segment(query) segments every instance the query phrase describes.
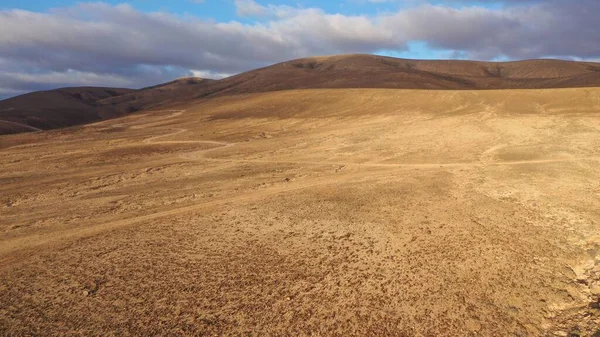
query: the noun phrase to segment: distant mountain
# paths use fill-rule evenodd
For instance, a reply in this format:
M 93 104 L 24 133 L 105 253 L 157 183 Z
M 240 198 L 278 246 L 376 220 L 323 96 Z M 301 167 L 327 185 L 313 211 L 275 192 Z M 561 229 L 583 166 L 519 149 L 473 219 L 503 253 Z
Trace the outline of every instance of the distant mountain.
M 510 62 L 485 62 L 454 60 L 412 60 L 370 55 L 338 55 L 334 56 L 307 58 L 289 61 L 244 73 L 212 83 L 199 95 L 205 97 L 227 94 L 233 94 L 309 88 L 381 88 L 462 90 L 475 89 L 510 89 L 583 87 L 600 86 L 600 63 L 577 62 L 558 60 L 533 60 Z
M 122 95 L 134 91 L 129 89 L 88 87 L 79 87 L 77 88 L 67 88 L 29 93 L 19 96 L 0 101 L 0 134 L 6 134 L 51 129 L 87 123 L 119 116 L 120 114 L 110 109 L 100 109 L 94 104 L 99 100 Z
M 83 87 L 79 88 L 67 88 L 31 93 L 0 101 L 0 134 L 7 134 L 52 129 L 89 123 L 120 116 L 133 112 L 160 106 L 185 97 L 192 96 L 201 88 L 211 82 L 211 80 L 190 77 L 155 86 L 137 90 L 127 89 Z
M 217 81 L 194 77 L 185 77 L 166 83 L 133 91 L 122 95 L 107 98 L 96 102 L 99 107 L 110 107 L 112 110 L 122 114 L 148 109 L 158 109 L 162 106 L 164 106 L 194 97 L 208 86 Z
M 0 101 L 0 134 L 50 129 L 92 122 L 137 111 L 163 108 L 194 100 L 227 95 L 297 89 L 322 88 L 379 88 L 469 90 L 490 89 L 533 89 L 579 87 L 600 87 L 600 63 L 566 61 L 545 59 L 508 62 L 487 62 L 452 60 L 414 60 L 360 54 L 304 58 L 280 63 L 219 80 L 212 80 L 190 77 L 138 90 L 98 88 L 70 88 L 32 93 Z

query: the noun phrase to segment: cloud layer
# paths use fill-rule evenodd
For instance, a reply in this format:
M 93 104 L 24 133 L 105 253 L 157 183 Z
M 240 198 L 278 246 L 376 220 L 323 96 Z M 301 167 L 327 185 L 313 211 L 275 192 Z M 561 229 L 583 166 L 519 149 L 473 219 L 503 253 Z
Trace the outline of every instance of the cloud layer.
M 440 49 L 475 59 L 509 58 L 514 59 L 549 57 L 600 59 L 600 22 L 597 18 L 600 9 L 598 0 L 579 0 L 576 5 L 567 0 L 531 1 L 503 1 L 504 5 L 493 9 L 477 6 L 477 1 L 449 0 L 435 6 L 414 0 L 415 7 L 373 15 L 348 15 L 327 13 L 317 8 L 301 8 L 260 4 L 252 0 L 235 0 L 238 16 L 255 19 L 226 22 L 212 22 L 189 16 L 179 16 L 167 13 L 143 13 L 128 5 L 113 6 L 102 3 L 84 3 L 43 13 L 15 10 L 0 11 L 0 96 L 68 85 L 92 85 L 138 87 L 166 81 L 176 77 L 197 74 L 220 77 L 272 63 L 303 56 L 342 53 L 371 53 L 384 50 L 399 52 L 406 51 L 410 41 L 424 42 L 433 50 Z

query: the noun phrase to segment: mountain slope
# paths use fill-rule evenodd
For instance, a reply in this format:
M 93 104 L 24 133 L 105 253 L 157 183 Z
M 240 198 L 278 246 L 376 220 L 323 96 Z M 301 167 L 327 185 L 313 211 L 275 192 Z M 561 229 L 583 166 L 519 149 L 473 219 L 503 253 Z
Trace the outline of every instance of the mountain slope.
M 123 95 L 106 98 L 95 103 L 100 107 L 110 107 L 119 113 L 128 113 L 152 108 L 156 108 L 191 98 L 215 81 L 208 79 L 193 77 L 185 77 L 166 83 L 141 89 Z
M 52 129 L 88 123 L 120 116 L 137 111 L 147 109 L 191 97 L 211 82 L 211 80 L 189 77 L 150 87 L 137 90 L 127 89 L 80 87 L 82 88 L 67 88 L 31 93 L 0 101 L 0 134 L 7 134 Z
M 335 55 L 337 56 L 315 57 L 288 61 L 241 74 L 215 82 L 200 94 L 203 98 L 217 95 L 273 91 L 278 90 L 315 88 L 391 88 L 414 89 L 446 89 L 450 90 L 471 89 L 529 89 L 600 86 L 600 64 L 594 63 L 557 60 L 533 60 L 510 62 L 484 62 L 453 60 L 412 60 L 370 55 Z
M 179 79 L 171 82 L 138 90 L 94 88 L 69 88 L 28 94 L 0 102 L 0 134 L 31 131 L 37 129 L 49 129 L 86 123 L 122 115 L 137 111 L 180 105 L 196 100 L 228 95 L 298 89 L 341 88 L 441 89 L 446 90 L 503 89 L 533 89 L 583 87 L 600 87 L 600 63 L 564 61 L 560 60 L 532 60 L 509 62 L 484 62 L 457 60 L 413 60 L 362 54 L 356 55 L 340 55 L 297 59 L 254 70 L 220 80 L 210 80 L 192 77 Z
M 0 134 L 6 134 L 58 128 L 87 123 L 121 115 L 112 109 L 100 109 L 94 105 L 96 101 L 129 93 L 131 89 L 87 87 L 65 88 L 46 91 L 34 92 L 0 101 Z

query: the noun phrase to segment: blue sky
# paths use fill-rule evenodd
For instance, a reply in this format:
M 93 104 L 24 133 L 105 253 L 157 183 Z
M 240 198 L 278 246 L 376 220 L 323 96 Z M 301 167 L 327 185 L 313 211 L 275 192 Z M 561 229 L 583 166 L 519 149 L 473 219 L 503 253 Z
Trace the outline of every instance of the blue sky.
M 234 21 L 247 22 L 255 21 L 255 18 L 244 18 L 236 15 L 236 5 L 234 1 L 220 0 L 173 0 L 169 1 L 159 0 L 105 0 L 104 3 L 115 5 L 126 3 L 143 12 L 149 13 L 154 12 L 166 12 L 181 15 L 191 15 L 200 18 L 222 22 Z M 283 5 L 301 8 L 318 8 L 330 14 L 340 13 L 346 15 L 375 15 L 379 13 L 396 11 L 400 9 L 416 6 L 425 2 L 417 0 L 401 1 L 374 1 L 364 0 L 330 1 L 304 0 L 296 1 L 280 0 L 258 2 L 265 4 L 279 6 Z M 71 7 L 84 1 L 76 0 L 56 0 L 52 1 L 38 0 L 3 0 L 0 4 L 0 10 L 19 9 L 40 12 L 47 12 L 57 8 Z M 427 1 L 427 3 L 437 5 L 441 4 L 458 9 L 465 6 L 477 6 L 487 8 L 499 8 L 503 6 L 503 2 L 493 1 L 464 1 L 460 2 L 436 1 Z
M 406 58 L 433 59 L 512 60 L 538 58 L 557 58 L 596 61 L 600 59 L 600 0 L 511 0 L 495 1 L 473 0 L 347 0 L 341 1 L 287 0 L 121 0 L 89 1 L 59 0 L 1 0 L 0 5 L 0 98 L 36 90 L 67 86 L 90 85 L 128 87 L 141 87 L 167 81 L 180 76 L 195 76 L 219 78 L 273 63 L 309 56 L 349 53 L 371 53 Z
M 135 8 L 145 12 L 152 12 L 161 11 L 182 14 L 189 14 L 214 19 L 220 21 L 236 20 L 236 7 L 234 1 L 220 0 L 173 0 L 169 1 L 159 0 L 132 0 L 128 1 L 108 0 L 103 2 L 114 5 L 125 3 L 131 4 Z M 375 14 L 384 11 L 390 11 L 422 4 L 424 1 L 390 1 L 372 2 L 365 0 L 331 1 L 303 0 L 298 1 L 278 0 L 262 1 L 263 4 L 282 5 L 303 8 L 320 8 L 329 13 L 340 13 L 351 15 Z M 56 0 L 52 1 L 40 0 L 3 0 L 0 4 L 0 9 L 12 9 L 16 8 L 33 11 L 47 11 L 52 9 L 72 6 L 83 1 L 77 0 Z M 456 8 L 475 5 L 490 8 L 502 6 L 502 2 L 490 1 L 485 2 L 477 1 L 468 1 L 448 3 L 444 5 Z M 426 1 L 431 4 L 445 4 L 445 1 Z

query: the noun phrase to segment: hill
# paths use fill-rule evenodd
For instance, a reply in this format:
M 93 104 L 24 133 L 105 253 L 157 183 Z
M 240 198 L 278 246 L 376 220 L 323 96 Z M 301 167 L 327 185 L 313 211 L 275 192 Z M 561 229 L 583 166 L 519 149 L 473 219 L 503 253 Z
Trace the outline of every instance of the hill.
M 486 62 L 455 60 L 413 60 L 371 55 L 337 55 L 333 56 L 305 58 L 285 62 L 241 74 L 215 82 L 199 95 L 205 97 L 228 94 L 263 92 L 279 90 L 318 88 L 378 88 L 468 90 L 477 89 L 534 89 L 600 86 L 600 64 L 596 63 L 558 60 L 531 60 L 511 62 Z
M 100 100 L 125 94 L 133 91 L 129 89 L 90 87 L 80 87 L 76 88 L 65 88 L 46 91 L 34 92 L 0 101 L 0 134 L 6 134 L 51 129 L 87 123 L 121 115 L 112 109 L 105 108 L 99 109 L 94 103 Z
M 212 80 L 190 77 L 138 90 L 94 88 L 69 88 L 28 94 L 0 102 L 0 134 L 23 132 L 41 129 L 49 129 L 87 123 L 139 111 L 179 105 L 201 99 L 229 95 L 299 89 L 344 88 L 375 88 L 461 90 L 492 89 L 536 89 L 582 87 L 600 87 L 600 63 L 543 59 L 509 62 L 486 62 L 455 60 L 413 60 L 360 54 L 356 55 L 340 55 L 297 59 L 254 70 L 220 80 Z
M 166 83 L 137 90 L 123 95 L 111 97 L 96 102 L 97 105 L 103 107 L 109 106 L 121 114 L 133 112 L 151 108 L 156 108 L 185 100 L 196 96 L 198 92 L 202 91 L 212 83 L 217 82 L 212 80 L 194 77 L 185 77 Z
M 154 107 L 191 97 L 199 90 L 207 85 L 212 80 L 191 77 L 187 77 L 170 82 L 137 90 L 127 89 L 82 87 L 78 88 L 65 88 L 31 93 L 0 101 L 0 134 L 7 134 L 52 129 L 94 122 L 120 116 L 137 111 Z

